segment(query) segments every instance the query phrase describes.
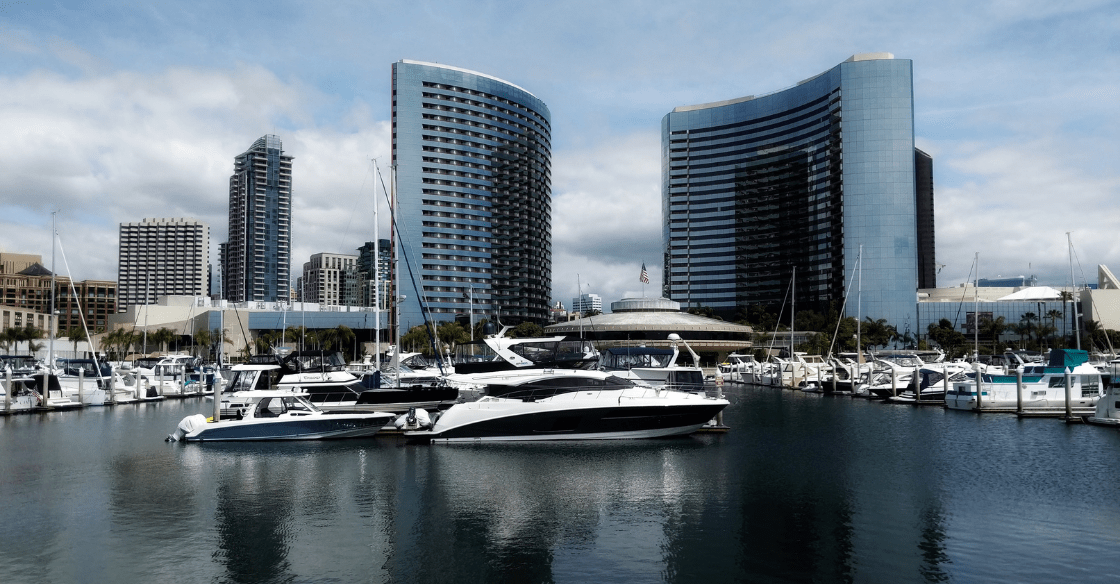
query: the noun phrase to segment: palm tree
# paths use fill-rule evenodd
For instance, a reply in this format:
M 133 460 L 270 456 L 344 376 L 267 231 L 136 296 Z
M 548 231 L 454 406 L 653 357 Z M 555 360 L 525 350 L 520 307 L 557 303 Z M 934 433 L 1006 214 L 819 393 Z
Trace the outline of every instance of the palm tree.
M 980 334 L 991 338 L 992 342 L 992 354 L 996 354 L 997 350 L 998 340 L 999 335 L 1008 330 L 1009 326 L 1006 321 L 1005 317 L 1001 316 L 994 319 L 987 319 L 983 320 L 981 325 Z
M 7 328 L 0 331 L 0 348 L 1 346 L 6 354 L 9 350 L 10 345 L 15 341 L 13 333 L 13 329 Z
M 168 343 L 175 339 L 176 335 L 174 331 L 165 327 L 162 327 L 148 336 L 159 345 L 162 352 L 166 352 Z
M 1022 321 L 1024 321 L 1026 326 L 1026 332 L 1028 340 L 1028 343 L 1032 342 L 1032 338 L 1031 334 L 1032 330 L 1032 322 L 1040 318 L 1033 312 L 1025 312 L 1021 317 Z
M 356 336 L 352 329 L 344 325 L 340 325 L 335 329 L 335 337 L 341 350 L 352 345 L 356 339 Z M 351 355 L 350 360 L 354 360 L 355 356 Z
M 205 353 L 204 358 L 208 360 L 210 357 L 210 346 L 213 341 L 210 330 L 203 329 L 194 333 L 194 342 L 196 347 L 204 348 Z
M 85 335 L 85 331 L 83 327 L 79 326 L 73 326 L 65 331 L 63 335 L 71 341 L 73 349 L 73 354 L 77 356 L 77 345 L 80 340 L 82 340 Z
M 1058 318 L 1064 318 L 1063 313 L 1055 309 L 1051 309 L 1051 310 L 1047 312 L 1045 316 L 1050 319 L 1051 323 L 1050 326 L 1053 334 L 1057 332 L 1056 323 Z M 1064 320 L 1063 322 L 1063 329 L 1064 327 Z

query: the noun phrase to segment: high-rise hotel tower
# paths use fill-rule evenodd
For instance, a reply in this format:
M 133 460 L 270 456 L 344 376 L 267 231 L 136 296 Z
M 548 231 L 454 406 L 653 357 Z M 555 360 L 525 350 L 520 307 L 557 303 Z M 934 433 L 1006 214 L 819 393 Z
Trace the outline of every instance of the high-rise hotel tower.
M 221 253 L 223 297 L 233 302 L 290 300 L 292 156 L 284 154 L 280 138 L 274 135 L 265 135 L 254 142 L 247 151 L 235 157 L 235 168 L 229 184 L 229 238 Z
M 550 112 L 542 101 L 524 89 L 489 75 L 444 65 L 403 60 L 392 65 L 392 113 L 393 163 L 396 167 L 398 242 L 405 256 L 398 259 L 402 295 L 402 329 L 423 323 L 419 298 L 434 321 L 451 320 L 473 311 L 475 318 L 495 319 L 499 311 L 503 324 L 522 321 L 547 322 L 551 292 L 551 177 Z
M 159 296 L 172 295 L 207 296 L 209 291 L 209 226 L 205 223 L 185 218 L 152 218 L 137 222 L 119 224 L 118 306 L 122 311 L 130 306 L 154 303 Z
M 900 329 L 916 323 L 916 289 L 934 286 L 932 159 L 914 147 L 912 62 L 886 53 L 859 54 L 822 73 L 779 92 L 675 109 L 662 120 L 662 186 L 665 295 L 685 305 L 709 307 L 728 318 L 752 305 L 781 306 L 796 272 L 796 306 L 824 312 L 833 301 L 839 308 L 862 246 L 862 316 L 886 320 Z M 845 312 L 856 315 L 854 296 Z

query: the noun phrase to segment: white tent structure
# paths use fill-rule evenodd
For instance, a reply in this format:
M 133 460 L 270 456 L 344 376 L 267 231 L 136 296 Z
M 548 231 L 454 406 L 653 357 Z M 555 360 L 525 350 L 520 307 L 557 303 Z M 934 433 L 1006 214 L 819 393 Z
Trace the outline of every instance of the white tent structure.
M 1011 294 L 997 299 L 997 301 L 1038 301 L 1061 300 L 1061 291 L 1047 286 L 1035 286 L 1025 288 Z

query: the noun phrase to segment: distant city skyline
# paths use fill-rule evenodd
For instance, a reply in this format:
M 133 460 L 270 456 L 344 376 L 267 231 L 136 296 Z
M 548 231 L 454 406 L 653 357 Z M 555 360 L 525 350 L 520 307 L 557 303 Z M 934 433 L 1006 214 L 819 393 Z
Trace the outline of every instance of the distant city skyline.
M 218 266 L 217 244 L 227 241 L 228 182 L 232 157 L 265 133 L 283 137 L 285 151 L 296 157 L 291 264 L 318 252 L 349 253 L 373 238 L 371 224 L 375 193 L 372 158 L 386 169 L 391 149 L 389 64 L 405 57 L 480 71 L 531 89 L 552 110 L 552 300 L 578 296 L 577 281 L 590 282 L 606 302 L 642 294 L 636 275 L 644 261 L 652 283 L 661 281 L 660 118 L 673 107 L 757 95 L 794 85 L 855 53 L 888 51 L 915 64 L 914 145 L 935 160 L 937 281 L 949 287 L 969 279 L 975 253 L 981 254 L 980 277 L 1036 276 L 1040 284 L 1068 285 L 1071 269 L 1065 232 L 1072 232 L 1075 279 L 1094 281 L 1096 263 L 1120 267 L 1120 242 L 1114 237 L 1120 212 L 1120 107 L 1120 52 L 1115 43 L 1116 2 L 899 4 L 883 2 L 774 4 L 699 0 L 686 6 L 654 3 L 636 11 L 632 6 L 584 2 L 529 4 L 515 2 L 321 6 L 279 2 L 263 14 L 247 5 L 215 2 L 81 3 L 65 0 L 53 3 L 7 3 L 0 12 L 0 127 L 9 138 L 0 145 L 0 250 L 50 256 L 50 213 L 57 210 L 60 235 L 75 279 L 112 279 L 116 271 L 118 225 L 148 217 L 193 217 L 212 225 L 210 261 Z M 382 235 L 388 235 L 388 213 L 381 212 Z

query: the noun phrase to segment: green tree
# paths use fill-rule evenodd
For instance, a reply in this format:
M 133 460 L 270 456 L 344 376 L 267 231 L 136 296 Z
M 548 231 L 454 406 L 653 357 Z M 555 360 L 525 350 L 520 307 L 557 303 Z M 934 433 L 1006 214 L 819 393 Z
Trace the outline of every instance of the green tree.
M 991 355 L 1003 353 L 997 347 L 1000 335 L 1009 328 L 1008 324 L 1005 317 L 1000 316 L 994 319 L 983 319 L 980 324 L 979 335 L 991 340 Z
M 195 351 L 201 350 L 203 353 L 203 358 L 208 361 L 211 357 L 211 346 L 213 342 L 211 331 L 204 329 L 195 332 L 194 337 Z
M 928 326 L 927 330 L 929 338 L 938 344 L 950 359 L 963 355 L 967 340 L 963 333 L 956 330 L 948 319 L 940 319 L 936 325 L 932 323 Z
M 83 327 L 79 326 L 73 326 L 65 331 L 62 335 L 69 339 L 72 344 L 72 351 L 75 356 L 77 355 L 77 343 L 85 338 L 85 331 Z
M 882 319 L 872 320 L 870 316 L 862 323 L 861 340 L 865 347 L 869 348 L 877 346 L 881 346 L 885 347 L 893 337 L 897 336 L 897 331 L 893 325 L 889 325 L 887 319 Z
M 442 345 L 446 345 L 453 354 L 457 344 L 466 343 L 470 341 L 470 334 L 457 322 L 449 321 L 441 323 L 437 329 L 437 337 Z
M 1027 338 L 1028 344 L 1033 343 L 1032 332 L 1034 332 L 1034 321 L 1038 320 L 1038 315 L 1029 311 L 1021 315 L 1021 323 L 1025 325 L 1025 331 Z
M 509 332 L 509 336 L 513 338 L 527 338 L 543 336 L 543 328 L 539 325 L 532 322 L 527 321 L 520 323 Z
M 176 336 L 175 332 L 165 327 L 162 327 L 154 332 L 148 334 L 149 341 L 156 343 L 157 346 L 161 352 L 167 352 L 167 346 Z

